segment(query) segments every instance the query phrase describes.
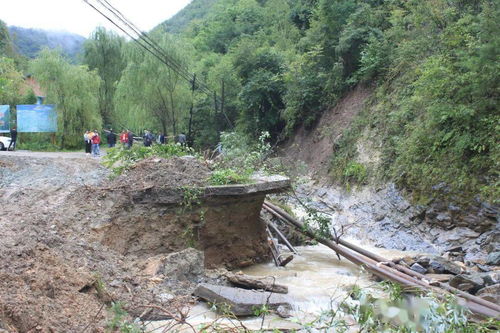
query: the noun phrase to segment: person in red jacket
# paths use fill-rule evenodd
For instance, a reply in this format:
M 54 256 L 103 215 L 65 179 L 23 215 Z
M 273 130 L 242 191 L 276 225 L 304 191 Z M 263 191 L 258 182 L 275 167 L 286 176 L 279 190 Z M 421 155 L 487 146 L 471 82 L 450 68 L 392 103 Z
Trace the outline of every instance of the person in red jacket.
M 127 148 L 126 147 L 128 143 L 128 135 L 127 131 L 123 130 L 120 135 L 120 142 L 123 146 L 123 147 Z
M 95 156 L 99 156 L 100 154 L 100 137 L 96 129 L 94 132 L 94 134 L 91 140 L 92 142 L 92 155 Z

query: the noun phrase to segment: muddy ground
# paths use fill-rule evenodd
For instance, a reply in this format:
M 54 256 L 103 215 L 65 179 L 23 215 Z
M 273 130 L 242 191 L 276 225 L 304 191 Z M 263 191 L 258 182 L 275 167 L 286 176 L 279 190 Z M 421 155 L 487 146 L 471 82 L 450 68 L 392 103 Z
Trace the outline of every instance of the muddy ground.
M 178 277 L 173 274 L 169 278 L 157 273 L 165 271 L 165 258 L 151 258 L 143 256 L 126 254 L 106 246 L 95 237 L 92 229 L 98 219 L 102 222 L 117 210 L 123 208 L 127 195 L 133 187 L 154 185 L 159 179 L 167 183 L 168 172 L 159 172 L 170 168 L 170 176 L 181 172 L 191 178 L 190 182 L 201 184 L 209 173 L 207 168 L 196 163 L 179 163 L 175 161 L 170 165 L 160 160 L 141 165 L 129 175 L 110 180 L 109 171 L 100 165 L 99 160 L 81 154 L 47 153 L 28 154 L 9 152 L 0 155 L 0 283 L 0 328 L 12 332 L 101 332 L 114 315 L 107 310 L 111 302 L 123 302 L 125 310 L 134 316 L 162 317 L 163 313 L 147 311 L 149 305 L 166 306 L 191 303 L 190 292 L 199 281 L 210 281 L 196 263 L 197 253 L 182 254 L 189 263 L 195 262 L 192 268 L 195 272 Z M 112 200 L 105 196 L 111 189 L 118 194 Z M 178 184 L 182 181 L 174 177 L 168 177 L 168 181 Z M 124 199 L 116 207 L 111 203 L 118 198 Z M 180 237 L 174 233 L 169 236 L 174 240 Z

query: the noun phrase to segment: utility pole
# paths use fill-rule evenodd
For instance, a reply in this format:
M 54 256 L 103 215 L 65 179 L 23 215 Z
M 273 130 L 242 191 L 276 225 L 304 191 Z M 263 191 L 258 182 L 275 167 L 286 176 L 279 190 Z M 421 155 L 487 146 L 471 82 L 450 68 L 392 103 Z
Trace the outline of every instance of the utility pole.
M 192 148 L 194 141 L 192 130 L 192 126 L 194 109 L 194 94 L 196 87 L 196 74 L 194 74 L 193 77 L 191 91 L 192 89 L 192 101 L 190 109 L 190 114 L 188 128 L 188 139 L 187 137 L 188 146 Z

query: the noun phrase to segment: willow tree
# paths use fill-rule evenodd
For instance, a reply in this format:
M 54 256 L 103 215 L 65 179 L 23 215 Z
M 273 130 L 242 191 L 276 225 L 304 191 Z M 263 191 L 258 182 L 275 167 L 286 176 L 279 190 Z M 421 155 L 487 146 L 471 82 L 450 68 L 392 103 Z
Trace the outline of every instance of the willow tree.
M 84 43 L 84 62 L 88 65 L 90 69 L 96 69 L 102 81 L 100 86 L 98 98 L 99 102 L 99 110 L 105 124 L 110 124 L 112 113 L 114 106 L 113 102 L 115 91 L 125 65 L 122 55 L 122 48 L 124 44 L 124 39 L 113 32 L 109 31 L 102 27 L 98 27 L 92 34 L 90 38 Z
M 22 75 L 17 69 L 15 65 L 14 60 L 4 57 L 0 57 L 0 104 L 15 105 L 21 101 L 21 97 L 19 93 L 22 89 L 24 80 Z
M 47 95 L 47 103 L 57 105 L 58 119 L 58 125 L 57 138 L 59 143 L 62 148 L 74 148 L 81 145 L 83 132 L 88 129 L 99 129 L 102 124 L 102 120 L 98 110 L 98 101 L 99 87 L 101 81 L 96 71 L 90 71 L 87 66 L 77 66 L 69 64 L 57 51 L 43 50 L 35 60 L 31 64 L 31 69 L 36 79 L 45 90 Z
M 132 129 L 139 130 L 146 128 L 160 130 L 167 134 L 169 127 L 174 135 L 178 133 L 180 124 L 185 119 L 191 104 L 190 86 L 176 71 L 162 63 L 155 57 L 134 44 L 128 44 L 124 51 L 127 62 L 127 66 L 124 71 L 115 95 L 117 121 L 125 124 Z M 182 66 L 187 66 L 188 52 L 182 43 L 168 35 L 163 35 L 156 38 L 158 44 L 165 52 L 166 56 Z

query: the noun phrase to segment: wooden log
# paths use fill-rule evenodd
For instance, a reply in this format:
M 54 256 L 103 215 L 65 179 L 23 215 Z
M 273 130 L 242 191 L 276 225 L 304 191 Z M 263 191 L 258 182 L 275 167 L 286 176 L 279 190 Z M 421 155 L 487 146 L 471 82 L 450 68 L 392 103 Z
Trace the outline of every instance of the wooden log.
M 237 286 L 241 287 L 267 291 L 276 293 L 287 294 L 288 292 L 288 287 L 283 285 L 277 284 L 275 283 L 275 279 L 272 277 L 262 277 L 258 278 L 250 276 L 243 274 L 228 274 L 226 276 L 230 282 Z

